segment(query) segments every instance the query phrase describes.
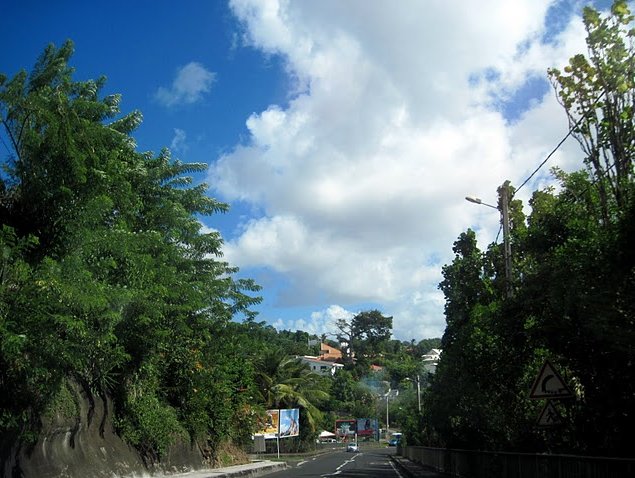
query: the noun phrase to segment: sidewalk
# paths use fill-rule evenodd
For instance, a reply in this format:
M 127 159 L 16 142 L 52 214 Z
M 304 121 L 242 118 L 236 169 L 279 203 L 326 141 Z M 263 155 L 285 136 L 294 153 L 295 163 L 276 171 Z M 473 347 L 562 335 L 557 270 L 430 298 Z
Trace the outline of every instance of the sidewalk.
M 448 478 L 450 475 L 438 472 L 430 468 L 407 459 L 398 455 L 390 455 L 390 457 L 403 475 L 408 478 Z
M 227 467 L 193 471 L 184 473 L 169 475 L 165 475 L 166 478 L 220 478 L 243 477 L 256 477 L 283 470 L 287 467 L 286 463 L 264 460 L 262 461 L 256 461 L 246 464 Z

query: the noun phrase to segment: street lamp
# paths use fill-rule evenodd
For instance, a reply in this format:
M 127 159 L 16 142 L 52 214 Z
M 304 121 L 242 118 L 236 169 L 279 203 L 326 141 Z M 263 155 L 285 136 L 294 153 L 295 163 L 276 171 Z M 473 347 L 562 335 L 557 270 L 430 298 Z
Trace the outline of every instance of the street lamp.
M 416 376 L 417 393 L 418 407 L 418 411 L 420 415 L 421 413 L 421 402 L 420 383 L 420 376 L 418 373 Z
M 421 413 L 421 402 L 420 383 L 420 376 L 418 373 L 416 376 L 417 401 L 418 403 L 418 412 Z M 410 381 L 412 380 L 408 377 L 406 377 L 405 380 Z
M 464 197 L 467 201 L 499 210 L 501 215 L 501 221 L 503 228 L 504 256 L 505 267 L 506 289 L 507 297 L 510 297 L 512 293 L 511 283 L 512 275 L 511 249 L 509 229 L 509 207 L 510 195 L 509 193 L 510 181 L 506 180 L 498 189 L 499 199 L 499 207 L 485 203 L 479 198 L 471 196 Z
M 472 196 L 466 196 L 465 199 L 470 202 L 481 205 L 487 206 L 498 210 L 498 207 L 495 206 L 487 203 L 485 203 L 479 198 Z
M 399 390 L 392 390 L 390 387 L 385 395 L 386 401 L 386 438 L 388 437 L 389 431 L 389 399 L 392 395 L 393 398 L 398 396 L 399 394 Z
M 386 398 L 386 439 L 388 439 L 389 431 L 389 398 L 391 391 L 390 387 L 389 389 L 385 396 Z

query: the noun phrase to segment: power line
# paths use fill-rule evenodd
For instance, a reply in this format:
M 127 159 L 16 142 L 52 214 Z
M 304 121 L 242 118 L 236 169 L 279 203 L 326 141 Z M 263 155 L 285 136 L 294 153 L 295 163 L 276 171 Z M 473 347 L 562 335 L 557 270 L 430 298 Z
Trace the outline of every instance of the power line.
M 530 181 L 533 176 L 540 170 L 562 145 L 572 134 L 579 125 L 586 117 L 590 112 L 594 110 L 597 104 L 601 99 L 605 93 L 604 91 L 593 103 L 591 106 L 591 110 L 585 114 L 582 115 L 572 127 L 570 127 L 567 133 L 557 145 L 549 154 L 529 176 L 523 182 L 515 191 L 510 197 L 510 201 L 516 193 L 525 185 Z
M 582 121 L 585 117 L 583 114 L 574 126 L 570 128 L 568 132 L 557 145 L 549 154 L 539 165 L 531 174 L 530 176 L 525 179 L 522 184 L 518 187 L 514 193 L 514 195 L 530 180 L 547 162 L 560 147 L 568 138 Z
M 499 227 L 499 229 L 495 239 L 494 243 L 497 243 L 498 241 L 498 239 L 502 230 L 502 223 Z

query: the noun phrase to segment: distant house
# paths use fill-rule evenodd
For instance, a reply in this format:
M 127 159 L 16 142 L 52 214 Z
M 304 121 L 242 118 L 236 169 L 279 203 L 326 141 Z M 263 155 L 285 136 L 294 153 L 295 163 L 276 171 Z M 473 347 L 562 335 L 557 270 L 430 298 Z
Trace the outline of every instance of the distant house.
M 372 372 L 382 372 L 384 369 L 384 367 L 378 365 L 372 364 L 371 364 L 370 368 Z
M 342 358 L 342 352 L 337 348 L 321 342 L 320 347 L 319 359 L 327 361 L 336 361 Z
M 442 353 L 442 349 L 431 349 L 430 351 L 422 356 L 423 367 L 426 372 L 433 374 L 436 372 L 436 368 L 439 361 Z
M 317 373 L 321 375 L 328 375 L 333 376 L 337 370 L 341 369 L 345 366 L 338 363 L 326 361 L 320 358 L 311 356 L 302 356 L 298 357 L 302 362 L 307 364 L 312 372 Z

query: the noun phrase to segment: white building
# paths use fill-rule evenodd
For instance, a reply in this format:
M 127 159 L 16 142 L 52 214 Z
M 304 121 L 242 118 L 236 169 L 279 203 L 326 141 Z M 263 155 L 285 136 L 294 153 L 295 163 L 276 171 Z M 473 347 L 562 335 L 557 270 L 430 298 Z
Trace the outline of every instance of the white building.
M 343 369 L 344 365 L 338 363 L 321 360 L 317 357 L 309 356 L 301 356 L 303 357 L 298 357 L 302 362 L 307 364 L 312 372 L 317 373 L 321 375 L 328 375 L 333 376 L 338 369 Z
M 432 349 L 427 353 L 422 356 L 423 366 L 424 370 L 429 373 L 434 374 L 436 370 L 437 365 L 440 359 L 442 351 L 441 349 Z

